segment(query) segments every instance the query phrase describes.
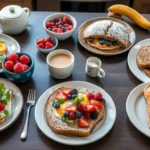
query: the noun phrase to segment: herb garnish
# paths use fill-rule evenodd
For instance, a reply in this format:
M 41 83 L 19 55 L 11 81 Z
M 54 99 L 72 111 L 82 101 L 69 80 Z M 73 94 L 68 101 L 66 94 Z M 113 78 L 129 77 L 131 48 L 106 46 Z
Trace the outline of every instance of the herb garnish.
M 62 121 L 69 123 L 73 123 L 74 121 L 69 119 L 68 117 L 62 116 Z
M 52 105 L 53 107 L 55 103 L 63 104 L 65 101 L 64 99 L 60 99 L 58 100 L 53 102 Z
M 73 102 L 77 107 L 78 103 L 79 103 L 84 100 L 84 97 L 76 97 L 73 101 Z

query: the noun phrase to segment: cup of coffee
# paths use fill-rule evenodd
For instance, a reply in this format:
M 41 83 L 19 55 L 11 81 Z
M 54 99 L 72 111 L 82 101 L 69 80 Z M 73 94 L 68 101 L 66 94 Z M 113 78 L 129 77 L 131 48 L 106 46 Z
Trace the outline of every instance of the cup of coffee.
M 51 76 L 53 76 L 53 77 L 58 79 L 62 79 L 66 78 L 70 76 L 73 70 L 74 64 L 74 57 L 72 53 L 66 50 L 62 49 L 57 49 L 59 50 L 56 50 L 48 54 L 47 59 L 48 68 Z
M 91 77 L 95 77 L 104 78 L 105 76 L 105 71 L 101 68 L 101 64 L 102 64 L 100 59 L 99 59 L 96 57 L 89 57 L 87 60 L 85 70 L 86 74 Z

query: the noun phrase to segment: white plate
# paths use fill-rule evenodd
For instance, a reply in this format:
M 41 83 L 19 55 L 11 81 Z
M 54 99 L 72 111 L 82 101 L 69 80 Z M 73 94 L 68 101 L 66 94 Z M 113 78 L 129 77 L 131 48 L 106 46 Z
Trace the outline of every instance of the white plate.
M 20 52 L 20 46 L 17 41 L 13 38 L 5 34 L 0 34 L 0 39 L 4 41 L 7 47 L 6 57 L 9 53 L 13 53 Z M 1 73 L 3 71 L 1 67 L 0 72 Z
M 22 110 L 23 106 L 23 97 L 21 92 L 18 87 L 9 81 L 4 79 L 0 78 L 0 82 L 4 83 L 5 87 L 13 90 L 14 94 L 14 96 L 12 100 L 12 114 L 10 116 L 6 117 L 6 119 L 4 123 L 0 124 L 0 131 L 2 131 L 7 128 L 15 122 L 15 121 L 19 116 Z
M 136 57 L 141 47 L 146 45 L 150 45 L 150 39 L 146 39 L 146 40 L 141 41 L 135 45 L 133 46 L 128 55 L 128 64 L 131 71 L 137 78 L 143 82 L 150 82 L 150 78 L 143 72 L 145 71 L 140 70 L 137 65 L 136 62 Z
M 72 81 L 68 82 L 65 82 L 54 86 L 46 90 L 40 97 L 36 105 L 35 110 L 35 119 L 37 124 L 40 129 L 45 135 L 53 140 L 63 144 L 70 145 L 84 145 L 98 140 L 105 136 L 110 130 L 112 128 L 116 118 L 116 109 L 114 103 L 112 99 L 104 90 L 97 86 L 93 84 L 87 82 L 79 81 Z M 52 92 L 56 89 L 63 86 L 73 88 L 77 88 L 82 87 L 94 90 L 96 92 L 101 92 L 106 100 L 106 115 L 103 121 L 97 124 L 97 125 L 91 134 L 87 137 L 83 137 L 67 136 L 62 135 L 54 133 L 49 127 L 46 121 L 44 112 L 45 106 L 47 99 Z
M 129 95 L 127 99 L 126 106 L 126 110 L 129 118 L 133 125 L 141 132 L 147 136 L 150 137 L 150 129 L 148 127 L 148 121 L 146 108 L 146 104 L 145 99 L 143 94 L 143 90 L 146 85 L 150 83 L 145 83 L 141 84 L 132 90 Z

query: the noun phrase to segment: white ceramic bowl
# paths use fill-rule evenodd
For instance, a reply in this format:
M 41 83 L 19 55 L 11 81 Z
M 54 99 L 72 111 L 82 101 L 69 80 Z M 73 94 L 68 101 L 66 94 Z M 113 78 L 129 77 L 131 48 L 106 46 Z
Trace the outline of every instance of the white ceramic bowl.
M 47 34 L 50 35 L 54 36 L 59 40 L 64 40 L 70 37 L 73 33 L 77 25 L 77 23 L 75 19 L 75 18 L 68 14 L 64 13 L 56 13 L 51 15 L 50 15 L 47 17 L 45 19 L 43 23 L 43 26 Z M 71 30 L 67 32 L 61 33 L 57 33 L 50 31 L 46 28 L 46 24 L 51 20 L 54 20 L 56 18 L 63 18 L 61 17 L 66 16 L 72 21 L 73 25 L 74 28 Z
M 37 38 L 35 42 L 35 45 L 37 49 L 43 53 L 49 53 L 57 48 L 58 44 L 58 42 L 57 38 L 50 36 L 49 36 L 52 40 L 55 45 L 54 46 L 54 47 L 47 49 L 40 48 L 37 44 L 37 41 L 41 38 L 47 38 L 45 36 L 41 36 Z

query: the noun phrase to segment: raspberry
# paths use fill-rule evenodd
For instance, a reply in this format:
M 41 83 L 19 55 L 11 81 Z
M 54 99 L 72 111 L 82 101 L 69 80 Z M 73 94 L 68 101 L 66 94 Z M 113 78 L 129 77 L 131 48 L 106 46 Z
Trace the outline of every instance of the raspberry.
M 57 32 L 57 28 L 53 28 L 52 31 L 53 32 Z
M 100 100 L 102 97 L 102 95 L 99 91 L 97 94 L 96 92 L 94 99 L 96 100 Z
M 87 96 L 89 100 L 94 99 L 94 94 L 92 93 L 88 93 Z
M 63 17 L 63 22 L 68 22 L 69 20 L 70 19 L 66 16 Z
M 57 31 L 57 33 L 63 33 L 62 29 L 58 28 Z
M 70 112 L 69 115 L 69 119 L 74 120 L 76 119 L 76 116 L 74 112 Z
M 74 28 L 72 27 L 74 26 L 70 25 L 68 26 L 69 30 L 72 30 Z

